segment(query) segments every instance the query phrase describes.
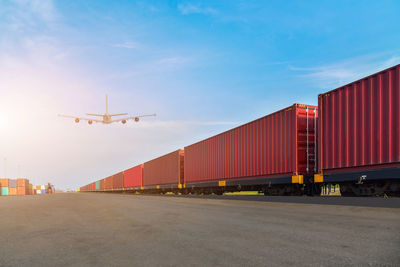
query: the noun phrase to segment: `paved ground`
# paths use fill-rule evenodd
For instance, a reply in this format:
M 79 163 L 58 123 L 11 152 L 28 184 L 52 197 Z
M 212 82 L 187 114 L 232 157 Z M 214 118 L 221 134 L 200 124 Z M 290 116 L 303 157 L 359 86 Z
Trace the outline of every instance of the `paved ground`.
M 369 266 L 400 266 L 400 209 L 270 202 L 131 195 L 85 193 L 14 197 L 0 197 L 0 266 L 206 266 L 342 266 L 346 265 Z
M 396 208 L 400 208 L 400 198 L 361 197 L 347 197 L 333 196 L 317 197 L 295 196 L 285 197 L 287 196 L 274 196 L 252 195 L 185 195 L 167 195 L 162 196 L 164 197 L 170 197 L 193 198 L 211 199 L 232 200 L 241 200 L 252 201 L 271 202 L 294 203 L 310 204 L 331 205 L 358 206 L 363 207 L 373 207 Z

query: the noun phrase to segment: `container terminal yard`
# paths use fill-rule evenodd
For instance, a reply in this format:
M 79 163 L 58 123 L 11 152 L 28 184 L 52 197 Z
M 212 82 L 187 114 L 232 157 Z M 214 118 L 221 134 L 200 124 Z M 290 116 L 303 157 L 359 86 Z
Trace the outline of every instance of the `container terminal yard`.
M 0 206 L 3 216 L 0 222 L 1 266 L 43 266 L 66 265 L 91 266 L 125 266 L 140 265 L 161 266 L 212 265 L 235 266 L 286 265 L 346 266 L 350 265 L 395 266 L 400 263 L 400 222 L 399 173 L 400 155 L 399 136 L 400 100 L 400 64 L 319 96 L 319 106 L 297 104 L 220 134 L 143 163 L 81 187 L 74 193 L 34 195 L 52 192 L 51 188 L 34 190 L 27 179 L 1 179 L 2 191 L 26 192 L 19 197 L 0 197 Z M 336 195 L 327 194 L 327 188 L 339 190 Z M 379 95 L 372 101 L 370 95 Z M 360 125 L 365 126 L 363 131 L 358 130 Z
M 29 1 L 0 1 L 0 161 L 0 260 L 0 266 L 318 266 L 400 266 L 400 58 L 399 3 L 395 1 L 206 1 L 86 1 L 33 0 Z

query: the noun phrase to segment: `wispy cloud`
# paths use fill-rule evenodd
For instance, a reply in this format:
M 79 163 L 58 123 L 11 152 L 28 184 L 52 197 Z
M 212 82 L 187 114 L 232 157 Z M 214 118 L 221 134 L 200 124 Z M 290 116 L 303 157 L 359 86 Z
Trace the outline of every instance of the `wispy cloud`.
M 351 82 L 381 70 L 400 63 L 400 52 L 393 53 L 384 53 L 374 54 L 351 58 L 333 63 L 311 67 L 303 67 L 289 66 L 290 70 L 300 73 L 301 76 L 312 81 L 323 88 L 334 88 Z
M 217 14 L 217 10 L 214 9 L 210 7 L 203 7 L 198 5 L 190 4 L 180 4 L 179 3 L 178 8 L 182 15 L 199 14 L 210 15 Z
M 36 30 L 40 27 L 42 31 L 44 25 L 51 26 L 51 23 L 55 21 L 59 18 L 59 13 L 58 13 L 52 0 L 14 0 L 9 2 L 0 2 L 0 15 L 2 16 L 7 27 L 6 28 L 13 31 L 19 31 Z
M 142 47 L 140 46 L 142 45 L 137 42 L 125 42 L 121 43 L 113 44 L 110 46 L 116 47 L 130 49 L 136 49 Z
M 172 72 L 180 70 L 185 67 L 191 66 L 189 65 L 193 63 L 194 58 L 190 57 L 180 56 L 169 56 L 158 59 L 152 60 L 144 62 L 140 62 L 126 70 L 111 74 L 106 77 L 106 79 L 121 79 L 133 77 L 138 76 L 150 75 L 154 75 L 158 73 Z

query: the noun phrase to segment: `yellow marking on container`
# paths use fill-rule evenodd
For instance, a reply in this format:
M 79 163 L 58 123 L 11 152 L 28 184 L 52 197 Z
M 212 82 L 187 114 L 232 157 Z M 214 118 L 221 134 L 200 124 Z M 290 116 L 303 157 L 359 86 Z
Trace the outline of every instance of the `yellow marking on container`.
M 183 184 L 183 188 L 186 188 L 186 184 Z
M 139 189 L 144 190 L 144 187 L 143 186 Z
M 314 174 L 314 182 L 317 183 L 322 183 L 323 181 L 323 174 L 321 173 L 319 174 Z
M 158 185 L 157 184 L 156 189 L 160 189 L 160 186 Z
M 182 184 L 178 184 L 178 188 L 181 189 L 182 189 Z
M 296 175 L 292 176 L 292 183 L 301 184 L 303 184 L 303 175 Z
M 218 186 L 223 187 L 221 186 L 226 186 L 226 181 L 219 181 L 218 184 Z

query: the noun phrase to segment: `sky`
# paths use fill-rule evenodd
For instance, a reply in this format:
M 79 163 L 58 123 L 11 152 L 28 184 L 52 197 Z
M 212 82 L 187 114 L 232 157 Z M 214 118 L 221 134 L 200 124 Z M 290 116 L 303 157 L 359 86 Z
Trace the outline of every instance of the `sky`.
M 52 183 L 59 189 L 73 189 L 152 159 L 296 103 L 317 104 L 317 95 L 383 69 L 400 63 L 400 1 L 394 1 L 180 1 L 110 1 L 0 0 L 0 177 L 26 177 L 34 184 Z M 83 123 L 75 124 L 73 120 L 57 117 L 59 113 L 83 117 L 87 113 L 105 113 L 105 94 L 109 95 L 110 113 L 127 112 L 131 115 L 157 113 L 157 117 L 144 119 L 137 123 L 104 125 Z

